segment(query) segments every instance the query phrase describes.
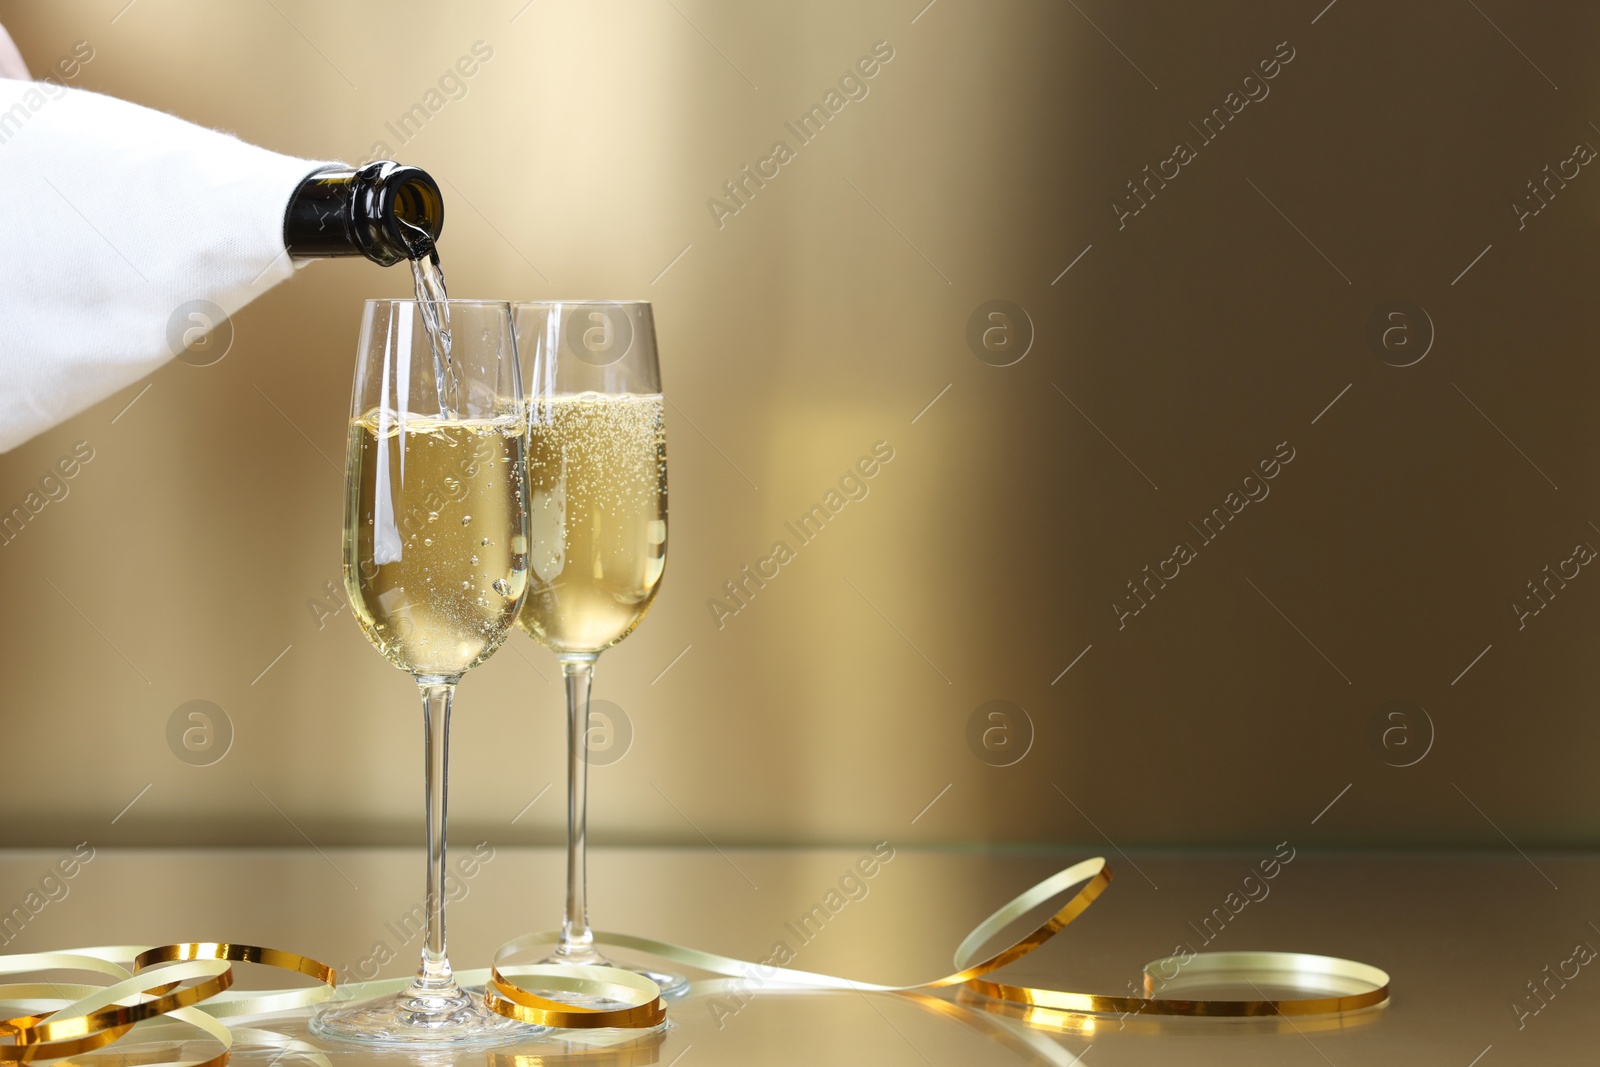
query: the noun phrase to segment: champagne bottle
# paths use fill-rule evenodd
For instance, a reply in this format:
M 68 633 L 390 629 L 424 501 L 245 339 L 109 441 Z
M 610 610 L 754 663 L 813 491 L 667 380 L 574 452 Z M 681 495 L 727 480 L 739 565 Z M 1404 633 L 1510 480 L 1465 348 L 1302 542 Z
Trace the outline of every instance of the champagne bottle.
M 443 197 L 434 179 L 421 169 L 389 161 L 378 161 L 356 168 L 336 164 L 312 173 L 298 186 L 289 202 L 284 219 L 284 244 L 291 258 L 298 259 L 361 255 L 383 266 L 424 257 L 433 251 L 443 225 Z
M 0 453 L 12 448 L 137 381 L 185 349 L 197 330 L 212 330 L 241 308 L 318 257 L 359 255 L 386 266 L 411 257 L 426 266 L 444 219 L 439 188 L 425 172 L 387 161 L 357 167 L 282 154 L 130 102 L 53 83 L 0 79 L 0 203 L 7 205 L 6 248 L 22 251 L 0 259 Z

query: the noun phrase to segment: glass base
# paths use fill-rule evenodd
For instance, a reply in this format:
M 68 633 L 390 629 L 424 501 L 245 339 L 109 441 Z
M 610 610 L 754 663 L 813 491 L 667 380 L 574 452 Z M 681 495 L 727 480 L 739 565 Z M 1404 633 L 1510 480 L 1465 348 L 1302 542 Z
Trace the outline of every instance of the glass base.
M 610 967 L 627 970 L 653 981 L 660 988 L 663 999 L 670 999 L 687 991 L 688 981 L 683 975 L 640 967 L 634 967 L 616 963 L 591 948 L 584 952 L 564 953 L 559 949 L 538 963 L 542 965 L 580 965 Z M 621 1006 L 620 1002 L 577 994 L 553 991 L 546 991 L 540 994 L 557 1001 L 584 1007 L 610 1008 Z
M 485 1007 L 482 995 L 453 987 L 436 992 L 407 989 L 401 993 L 323 1010 L 310 1023 L 311 1032 L 320 1037 L 352 1043 L 417 1047 L 459 1047 L 504 1044 L 547 1033 L 551 1028 L 529 1025 L 498 1015 Z

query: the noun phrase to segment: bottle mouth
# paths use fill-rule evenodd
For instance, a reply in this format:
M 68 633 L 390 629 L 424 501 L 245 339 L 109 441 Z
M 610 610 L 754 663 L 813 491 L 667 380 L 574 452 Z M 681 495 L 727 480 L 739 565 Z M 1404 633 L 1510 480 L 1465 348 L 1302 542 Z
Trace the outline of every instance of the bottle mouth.
M 394 196 L 394 212 L 396 216 L 415 225 L 423 226 L 431 220 L 442 219 L 443 207 L 440 191 L 430 176 L 415 168 L 401 168 L 415 173 L 404 176 L 402 183 L 396 188 Z
M 380 160 L 357 171 L 356 197 L 367 201 L 365 214 L 378 232 L 375 236 L 392 263 L 400 258 L 419 259 L 433 254 L 443 225 L 444 211 L 442 192 L 433 178 L 420 168 Z
M 375 161 L 354 169 L 341 164 L 324 165 L 300 181 L 285 210 L 283 233 L 285 247 L 293 258 L 362 255 L 384 267 L 433 255 L 444 222 L 443 196 L 437 183 L 424 170 L 390 161 Z

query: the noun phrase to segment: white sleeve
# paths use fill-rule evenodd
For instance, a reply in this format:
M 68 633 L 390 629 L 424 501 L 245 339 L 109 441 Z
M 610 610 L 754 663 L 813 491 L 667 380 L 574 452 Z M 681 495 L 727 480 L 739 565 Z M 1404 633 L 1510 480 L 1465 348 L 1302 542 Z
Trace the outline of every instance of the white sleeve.
M 229 315 L 294 272 L 281 236 L 285 208 L 300 180 L 323 164 L 278 154 L 157 111 L 105 96 L 43 82 L 0 80 L 0 203 L 6 206 L 6 222 L 0 242 L 0 452 L 12 448 L 145 376 L 176 353 L 169 339 L 169 319 L 186 302 L 207 299 Z

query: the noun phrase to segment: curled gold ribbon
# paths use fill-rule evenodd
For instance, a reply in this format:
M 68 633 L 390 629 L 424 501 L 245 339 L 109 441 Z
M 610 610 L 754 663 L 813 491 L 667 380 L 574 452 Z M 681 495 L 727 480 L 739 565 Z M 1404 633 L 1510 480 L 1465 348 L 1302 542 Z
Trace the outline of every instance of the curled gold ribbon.
M 1084 1013 L 1227 1017 L 1278 1015 L 1311 1015 L 1354 1011 L 1383 1003 L 1389 998 L 1389 974 L 1364 963 L 1317 955 L 1280 952 L 1211 952 L 1168 957 L 1147 963 L 1144 968 L 1145 997 L 1080 993 L 991 982 L 981 977 L 1033 951 L 1078 917 L 1108 885 L 1112 874 L 1101 857 L 1072 866 L 1018 896 L 979 925 L 956 950 L 956 965 L 962 971 L 928 986 L 962 984 L 985 997 L 1018 1005 Z M 1337 988 L 1347 992 L 1332 996 L 1267 999 L 1180 999 L 1154 996 L 1155 991 L 1171 985 L 1203 985 L 1229 981 Z M 994 956 L 974 964 L 980 949 L 1019 917 L 1081 881 L 1086 884 L 1042 926 Z
M 133 978 L 109 987 L 76 1003 L 71 1012 L 56 1012 L 43 1021 L 11 1020 L 6 1024 L 19 1046 L 56 1042 L 66 1038 L 83 1038 L 109 1029 L 126 1027 L 208 999 L 232 985 L 232 971 L 227 964 L 208 960 L 191 967 L 176 965 L 135 974 Z M 116 1004 L 131 994 L 149 994 L 154 998 L 129 1005 Z M 157 995 L 159 990 L 170 990 L 181 981 L 191 978 L 203 979 L 195 984 Z
M 76 996 L 80 999 L 48 1012 L 0 1020 L 0 1039 L 9 1038 L 11 1043 L 0 1043 L 0 1063 L 54 1059 L 95 1050 L 123 1037 L 140 1022 L 166 1016 L 203 1030 L 222 1046 L 218 1055 L 187 1067 L 224 1067 L 234 1039 L 229 1029 L 205 1011 L 195 1010 L 195 1005 L 226 1007 L 225 992 L 233 984 L 232 962 L 251 962 L 297 971 L 322 980 L 324 986 L 251 995 L 231 1001 L 258 1011 L 309 1004 L 326 997 L 335 985 L 335 973 L 323 963 L 291 953 L 254 946 L 219 943 L 188 943 L 144 949 L 133 946 L 110 946 L 66 952 L 0 956 L 0 975 L 52 970 L 90 971 L 118 979 L 108 986 L 53 983 L 18 983 L 0 986 L 0 1003 L 21 1004 Z
M 1007 984 L 988 980 L 987 975 L 1030 954 L 1079 917 L 1108 886 L 1112 873 L 1102 857 L 1076 864 L 1035 885 L 992 913 L 961 942 L 954 955 L 955 973 L 927 982 L 903 986 L 871 984 L 817 973 L 763 965 L 626 934 L 596 931 L 594 939 L 609 946 L 633 949 L 719 975 L 750 978 L 765 986 L 913 994 L 958 985 L 1000 1004 L 1081 1013 L 1219 1017 L 1236 1016 L 1291 1016 L 1349 1012 L 1385 1003 L 1389 997 L 1389 974 L 1371 965 L 1326 956 L 1279 952 L 1209 952 L 1152 961 L 1144 966 L 1145 997 L 1094 994 Z M 523 1021 L 570 1026 L 649 1026 L 660 1017 L 643 1004 L 613 1010 L 577 1009 L 538 997 L 505 980 L 498 963 L 506 957 L 558 937 L 551 931 L 522 937 L 501 947 L 486 995 L 493 1010 Z M 1158 989 L 1219 983 L 1308 986 L 1341 991 L 1331 996 L 1229 999 L 1180 999 L 1153 995 Z M 996 952 L 982 951 L 1006 928 L 1036 908 L 1076 887 L 1081 887 L 1040 926 Z M 532 965 L 519 971 L 542 978 L 558 968 Z M 576 1011 L 575 1021 L 553 1021 Z
M 1368 964 L 1325 956 L 1282 952 L 1213 952 L 1167 957 L 1144 965 L 1144 997 L 1084 993 L 995 982 L 986 976 L 1034 951 L 1082 915 L 1111 881 L 1111 869 L 1098 857 L 1075 864 L 1030 888 L 985 918 L 956 948 L 953 974 L 915 985 L 889 986 L 755 963 L 623 933 L 596 932 L 596 940 L 614 948 L 632 949 L 726 977 L 750 979 L 769 987 L 897 993 L 927 1002 L 929 991 L 958 985 L 997 1012 L 1194 1016 L 1298 1016 L 1354 1012 L 1388 1002 L 1390 975 Z M 194 942 L 155 947 L 111 946 L 53 953 L 0 956 L 0 975 L 56 970 L 89 971 L 115 979 L 109 986 L 30 982 L 0 986 L 0 1004 L 31 1009 L 72 996 L 80 999 L 48 1011 L 0 1021 L 0 1065 L 81 1054 L 115 1042 L 143 1020 L 166 1016 L 201 1029 L 222 1046 L 219 1055 L 184 1067 L 224 1067 L 235 1035 L 218 1019 L 309 1007 L 332 998 L 337 978 L 332 968 L 306 956 L 252 945 Z M 530 1024 L 566 1028 L 650 1028 L 665 1021 L 660 988 L 649 979 L 620 968 L 541 964 L 512 966 L 507 959 L 557 938 L 555 931 L 519 937 L 499 947 L 488 969 L 457 973 L 461 985 L 485 984 L 485 1004 L 497 1014 Z M 1185 999 L 1155 995 L 1158 991 L 1223 983 L 1256 984 L 1318 989 L 1321 995 L 1283 998 Z M 234 962 L 249 962 L 297 972 L 317 980 L 315 986 L 258 992 L 230 992 Z M 995 952 L 985 948 L 1018 919 L 1075 889 L 1043 924 Z M 410 983 L 404 979 L 359 983 L 339 991 L 357 997 L 397 991 Z M 538 991 L 575 994 L 622 1004 L 614 1008 L 584 1007 L 541 996 Z M 290 1040 L 295 1049 L 328 1066 L 313 1047 Z M 262 1032 L 269 1045 L 289 1040 Z
M 549 940 L 545 934 L 533 934 L 507 942 L 496 952 L 485 992 L 485 1003 L 493 1012 L 525 1023 L 565 1028 L 649 1028 L 665 1021 L 665 1011 L 659 987 L 648 978 L 622 968 L 573 965 L 534 965 L 523 967 L 501 967 L 503 959 Z M 538 977 L 540 989 L 570 992 L 624 1002 L 628 1006 L 612 1009 L 581 1007 L 541 997 L 510 979 L 518 977 Z

